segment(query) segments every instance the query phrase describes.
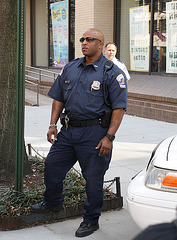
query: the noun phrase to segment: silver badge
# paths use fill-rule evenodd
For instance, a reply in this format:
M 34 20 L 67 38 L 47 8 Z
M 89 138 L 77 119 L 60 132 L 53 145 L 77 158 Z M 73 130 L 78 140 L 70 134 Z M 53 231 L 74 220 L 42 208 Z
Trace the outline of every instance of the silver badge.
M 99 90 L 100 88 L 100 82 L 98 81 L 93 81 L 92 85 L 91 86 L 91 90 Z

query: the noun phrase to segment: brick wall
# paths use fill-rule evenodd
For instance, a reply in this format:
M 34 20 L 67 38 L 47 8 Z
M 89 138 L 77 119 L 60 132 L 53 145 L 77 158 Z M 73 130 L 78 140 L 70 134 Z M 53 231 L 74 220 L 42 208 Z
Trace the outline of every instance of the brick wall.
M 113 24 L 114 14 L 113 16 L 114 9 L 113 4 L 114 6 L 114 1 L 112 0 L 106 1 L 108 0 L 92 0 L 86 1 L 80 0 L 76 0 L 75 3 L 75 58 L 80 57 L 82 56 L 81 47 L 79 41 L 79 39 L 82 35 L 85 30 L 89 28 L 96 28 L 100 30 L 104 33 L 105 38 L 105 42 L 112 41 L 113 41 Z
M 95 0 L 95 4 L 94 13 L 95 16 L 94 21 L 94 27 L 100 30 L 104 33 L 105 41 L 105 43 L 112 41 L 113 41 L 113 35 L 114 17 L 114 1 L 112 0 L 106 1 L 108 0 Z
M 84 31 L 88 28 L 93 28 L 94 26 L 94 0 L 85 1 L 81 0 L 75 0 L 75 58 L 80 57 L 82 57 L 81 46 L 80 42 L 79 41 L 80 37 L 82 37 Z
M 177 123 L 177 100 L 174 98 L 165 97 L 159 96 L 148 95 L 136 93 L 130 93 L 129 91 L 128 95 L 127 110 L 127 114 L 145 118 L 151 119 L 168 122 L 173 123 Z

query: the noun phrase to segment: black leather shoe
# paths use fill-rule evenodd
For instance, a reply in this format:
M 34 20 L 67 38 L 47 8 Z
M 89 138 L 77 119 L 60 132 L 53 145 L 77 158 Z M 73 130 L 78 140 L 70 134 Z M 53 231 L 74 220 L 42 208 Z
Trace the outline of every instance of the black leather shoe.
M 99 229 L 99 224 L 97 223 L 98 224 L 93 224 L 85 222 L 82 222 L 77 230 L 75 234 L 76 237 L 85 237 L 90 235 L 95 231 Z
M 41 212 L 46 212 L 51 210 L 58 211 L 62 210 L 64 208 L 60 205 L 52 205 L 45 202 L 41 202 L 36 204 L 35 204 L 31 206 L 31 210 L 34 212 L 43 213 Z

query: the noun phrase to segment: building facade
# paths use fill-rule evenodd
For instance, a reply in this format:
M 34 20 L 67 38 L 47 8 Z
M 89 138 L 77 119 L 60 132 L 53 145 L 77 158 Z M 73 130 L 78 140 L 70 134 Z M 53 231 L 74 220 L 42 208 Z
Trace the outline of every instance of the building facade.
M 141 72 L 171 74 L 177 74 L 177 1 L 169 0 L 101 0 L 91 0 L 86 2 L 82 0 L 27 0 L 27 12 L 26 19 L 27 23 L 26 34 L 26 64 L 38 67 L 59 68 L 66 64 L 66 62 L 78 57 L 82 56 L 79 39 L 86 28 L 99 28 L 104 34 L 105 38 L 105 42 L 114 41 L 118 47 L 117 57 L 121 59 L 126 65 L 130 72 Z
M 177 1 L 171 0 L 93 0 L 86 1 L 82 0 L 26 0 L 27 4 L 26 13 L 26 65 L 41 68 L 48 68 L 60 73 L 60 69 L 69 61 L 75 58 L 82 56 L 81 48 L 79 40 L 85 30 L 89 28 L 96 28 L 102 31 L 105 37 L 105 43 L 114 41 L 118 47 L 117 57 L 125 63 L 130 74 L 131 78 L 128 85 L 128 101 L 127 114 L 169 122 L 177 123 Z

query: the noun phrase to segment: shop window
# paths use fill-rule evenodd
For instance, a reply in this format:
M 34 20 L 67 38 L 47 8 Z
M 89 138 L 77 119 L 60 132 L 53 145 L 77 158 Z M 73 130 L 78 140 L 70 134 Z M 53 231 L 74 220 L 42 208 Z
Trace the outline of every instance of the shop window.
M 150 12 L 149 1 L 139 1 L 139 6 L 135 7 L 129 9 L 129 16 L 130 22 L 129 20 L 130 30 L 130 69 L 131 71 L 135 71 L 148 72 L 149 70 L 149 65 L 150 47 L 149 49 L 150 43 Z
M 177 1 L 167 1 L 166 4 L 166 36 L 167 34 L 166 43 L 166 72 L 169 73 L 177 73 Z
M 116 36 L 118 36 L 117 45 L 119 44 L 120 54 L 120 60 L 124 61 L 127 66 L 128 70 L 135 71 L 143 72 L 144 71 L 148 72 L 171 73 L 177 73 L 177 5 L 177 1 L 167 0 L 129 0 L 125 1 L 121 0 L 116 0 L 117 6 L 117 14 L 119 10 L 120 22 L 117 18 L 117 29 Z M 141 15 L 144 10 L 144 19 Z M 143 35 L 144 33 L 144 39 L 147 41 L 143 41 Z M 127 9 L 129 10 L 129 14 L 127 14 Z M 127 20 L 129 16 L 130 21 Z M 150 11 L 153 9 L 153 12 Z
M 56 67 L 61 68 L 69 61 L 74 58 L 74 39 L 75 31 L 74 33 L 75 21 L 74 11 L 75 7 L 75 1 L 73 0 L 50 0 L 49 5 L 49 66 L 52 67 Z
M 159 26 L 160 30 L 162 33 L 166 33 L 166 19 L 160 19 L 160 23 Z
M 171 49 L 172 48 L 174 48 L 170 45 L 173 44 L 170 39 L 172 35 L 168 35 L 167 31 L 167 27 L 171 29 L 170 30 L 170 31 L 174 31 L 171 28 L 173 28 L 171 24 L 174 19 L 168 19 L 167 16 L 171 11 L 173 15 L 174 14 L 176 10 L 177 12 L 176 4 L 174 5 L 176 9 L 172 10 L 171 7 L 171 2 L 173 1 L 163 0 L 155 1 L 155 8 L 154 19 L 157 23 L 156 28 L 154 26 L 153 46 L 152 67 L 152 72 L 161 72 L 166 73 L 166 72 L 170 73 L 169 69 L 165 68 L 168 64 L 169 60 L 169 54 L 167 54 L 167 49 L 169 45 Z M 171 55 L 170 54 L 170 58 L 173 59 Z M 173 73 L 173 71 L 171 68 L 171 73 Z M 172 68 L 174 68 L 173 64 L 172 63 Z M 167 9 L 168 7 L 166 6 L 169 6 L 169 10 Z M 177 20 L 176 18 L 176 23 L 174 24 L 177 24 Z
M 48 19 L 46 6 L 46 2 L 42 0 L 31 0 L 31 27 L 31 64 L 32 66 L 43 67 L 48 67 L 48 46 L 47 31 L 48 33 L 47 25 Z

